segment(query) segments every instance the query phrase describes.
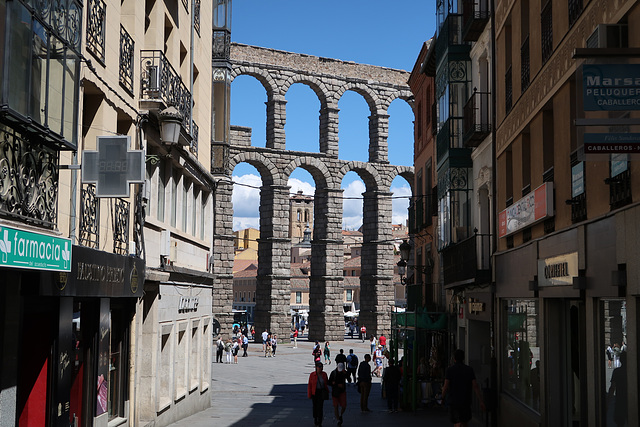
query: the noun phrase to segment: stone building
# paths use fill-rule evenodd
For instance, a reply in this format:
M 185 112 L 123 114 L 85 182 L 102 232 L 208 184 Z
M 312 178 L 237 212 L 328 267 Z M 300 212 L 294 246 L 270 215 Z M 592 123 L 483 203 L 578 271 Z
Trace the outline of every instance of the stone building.
M 303 239 L 305 230 L 308 229 L 313 230 L 313 218 L 314 208 L 313 197 L 303 194 L 302 190 L 299 190 L 296 194 L 291 196 L 289 200 L 290 205 L 289 222 L 289 234 L 292 244 L 298 243 Z
M 496 53 L 496 143 L 498 237 L 495 267 L 498 380 L 498 425 L 517 421 L 523 426 L 583 425 L 595 426 L 616 425 L 638 425 L 640 421 L 638 402 L 638 303 L 640 294 L 638 236 L 640 188 L 640 177 L 627 138 L 637 132 L 636 82 L 639 33 L 640 7 L 636 1 L 555 1 L 538 2 L 497 0 L 495 12 Z M 605 348 L 616 345 L 626 347 L 625 386 L 613 380 L 614 366 L 609 367 Z M 599 82 L 614 78 L 630 82 L 618 98 L 612 98 Z M 601 154 L 591 154 L 592 147 L 600 147 Z M 616 393 L 607 393 L 616 384 Z

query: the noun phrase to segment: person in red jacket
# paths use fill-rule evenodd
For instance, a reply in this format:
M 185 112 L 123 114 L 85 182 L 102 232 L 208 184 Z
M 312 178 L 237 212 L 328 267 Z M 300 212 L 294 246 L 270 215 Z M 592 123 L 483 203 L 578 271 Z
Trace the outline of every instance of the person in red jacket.
M 313 407 L 314 426 L 321 426 L 323 418 L 323 406 L 324 400 L 328 399 L 329 395 L 328 380 L 327 374 L 323 370 L 323 363 L 318 361 L 315 365 L 315 371 L 310 374 L 308 382 L 307 393 L 308 398 L 312 399 Z

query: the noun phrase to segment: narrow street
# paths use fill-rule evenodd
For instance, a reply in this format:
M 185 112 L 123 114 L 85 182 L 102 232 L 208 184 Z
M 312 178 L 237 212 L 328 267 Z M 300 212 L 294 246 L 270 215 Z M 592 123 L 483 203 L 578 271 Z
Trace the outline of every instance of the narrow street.
M 177 427 L 232 426 L 313 426 L 311 403 L 306 396 L 306 386 L 309 374 L 313 370 L 312 355 L 313 342 L 299 340 L 297 349 L 290 344 L 279 344 L 275 358 L 265 358 L 261 353 L 261 344 L 249 344 L 249 357 L 239 357 L 237 365 L 213 364 L 212 399 L 211 408 L 172 424 Z M 360 395 L 353 384 L 347 386 L 347 410 L 343 416 L 345 426 L 364 424 L 368 426 L 387 426 L 397 424 L 405 426 L 449 426 L 447 411 L 443 408 L 420 409 L 416 412 L 387 413 L 387 402 L 381 396 L 381 378 L 374 378 L 369 403 L 371 413 L 361 413 L 359 406 Z M 369 343 L 347 338 L 344 342 L 331 343 L 331 359 L 335 358 L 342 347 L 347 355 L 351 347 L 361 360 L 369 348 Z M 333 413 L 333 408 L 330 400 L 324 403 L 324 426 L 336 425 Z M 325 367 L 328 376 L 335 367 L 335 360 Z

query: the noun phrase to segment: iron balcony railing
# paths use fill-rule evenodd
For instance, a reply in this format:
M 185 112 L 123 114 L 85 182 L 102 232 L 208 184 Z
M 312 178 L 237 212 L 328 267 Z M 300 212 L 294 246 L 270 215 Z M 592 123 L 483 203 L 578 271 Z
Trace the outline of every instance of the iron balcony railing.
M 464 107 L 464 134 L 463 138 L 465 146 L 470 147 L 476 147 L 490 134 L 491 130 L 490 111 L 490 92 L 479 92 L 475 90 Z
M 527 36 L 522 44 L 521 49 L 521 92 L 524 92 L 528 87 L 530 83 L 530 56 L 529 37 Z
M 87 20 L 86 47 L 103 65 L 105 60 L 106 16 L 106 3 L 102 0 L 89 0 L 88 5 Z
M 551 56 L 553 52 L 553 26 L 552 1 L 548 0 L 542 11 L 541 16 L 541 42 L 542 62 L 546 63 Z
M 179 74 L 173 68 L 162 51 L 156 50 L 141 50 L 141 94 L 143 99 L 153 99 L 162 100 L 166 106 L 172 105 L 179 110 L 183 118 L 182 126 L 190 134 L 190 116 L 191 94 L 187 87 L 182 81 Z
M 120 27 L 120 51 L 119 74 L 119 82 L 121 86 L 127 90 L 133 96 L 133 77 L 135 44 L 132 38 L 122 25 Z
M 512 68 L 510 65 L 505 75 L 505 111 L 508 113 L 511 109 L 513 105 L 512 103 L 513 99 L 513 89 L 512 72 Z
M 442 252 L 444 283 L 446 285 L 466 281 L 473 280 L 477 283 L 488 283 L 491 279 L 491 236 L 488 234 L 475 234 L 470 237 L 456 244 L 452 244 L 443 249 Z
M 465 41 L 477 41 L 484 30 L 490 18 L 490 14 L 487 0 L 463 0 L 463 37 Z

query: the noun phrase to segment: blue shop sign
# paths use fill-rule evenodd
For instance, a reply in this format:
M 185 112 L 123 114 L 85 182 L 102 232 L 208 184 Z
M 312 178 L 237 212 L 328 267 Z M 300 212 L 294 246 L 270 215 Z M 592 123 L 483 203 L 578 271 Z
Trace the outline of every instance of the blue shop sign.
M 640 64 L 586 64 L 582 66 L 583 78 L 583 101 L 584 111 L 619 111 L 640 110 Z

